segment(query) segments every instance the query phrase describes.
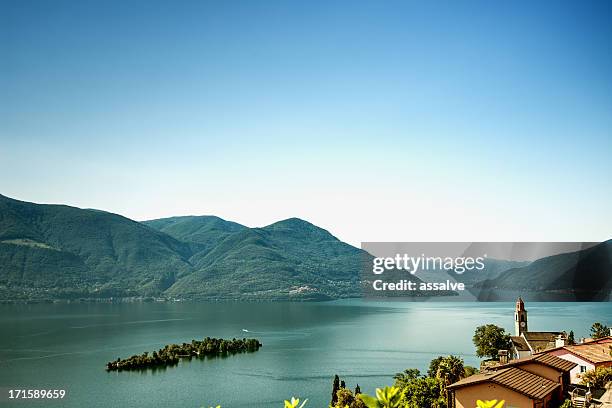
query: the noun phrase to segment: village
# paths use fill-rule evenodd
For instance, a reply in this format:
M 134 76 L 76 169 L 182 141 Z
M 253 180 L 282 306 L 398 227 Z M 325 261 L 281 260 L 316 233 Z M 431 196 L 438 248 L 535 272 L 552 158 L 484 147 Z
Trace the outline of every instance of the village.
M 523 299 L 517 298 L 514 314 L 514 335 L 510 337 L 510 348 L 506 350 L 499 349 L 497 360 L 486 360 L 482 362 L 479 372 L 447 386 L 449 408 L 474 408 L 479 400 L 504 400 L 506 408 L 545 408 L 570 407 L 581 408 L 591 407 L 612 408 L 612 330 L 601 324 L 604 333 L 599 333 L 593 338 L 583 338 L 576 342 L 573 332 L 565 332 L 529 331 L 527 313 Z

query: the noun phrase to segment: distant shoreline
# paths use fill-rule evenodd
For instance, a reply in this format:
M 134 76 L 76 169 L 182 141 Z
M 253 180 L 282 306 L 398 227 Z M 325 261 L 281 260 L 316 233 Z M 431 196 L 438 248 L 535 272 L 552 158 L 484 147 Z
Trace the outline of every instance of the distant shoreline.
M 460 300 L 456 296 L 408 297 L 403 296 L 393 297 L 352 297 L 317 299 L 308 298 L 302 299 L 285 299 L 281 298 L 273 299 L 240 299 L 220 298 L 198 299 L 173 299 L 138 297 L 112 298 L 54 299 L 20 299 L 0 300 L 0 305 L 57 304 L 121 304 L 154 303 L 166 304 L 175 303 L 331 303 L 340 301 L 361 300 L 365 302 L 392 303 L 402 302 L 409 303 L 480 303 L 484 304 L 491 303 L 502 303 L 513 302 L 511 296 L 515 295 L 515 291 L 510 291 L 506 300 L 506 296 L 493 298 L 486 300 Z M 531 302 L 552 303 L 558 302 L 571 303 L 609 303 L 611 300 L 581 300 L 576 298 L 575 294 L 568 293 L 564 294 L 554 293 L 548 294 L 536 291 L 530 292 L 523 291 L 519 293 Z M 609 297 L 612 298 L 612 292 Z

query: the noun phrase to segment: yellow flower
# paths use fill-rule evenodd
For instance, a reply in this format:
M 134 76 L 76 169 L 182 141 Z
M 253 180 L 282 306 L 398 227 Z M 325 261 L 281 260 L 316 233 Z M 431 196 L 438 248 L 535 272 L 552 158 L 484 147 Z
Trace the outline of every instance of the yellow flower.
M 503 408 L 504 404 L 505 404 L 505 400 L 502 400 L 498 402 L 497 400 L 484 401 L 478 400 L 477 403 L 477 408 Z

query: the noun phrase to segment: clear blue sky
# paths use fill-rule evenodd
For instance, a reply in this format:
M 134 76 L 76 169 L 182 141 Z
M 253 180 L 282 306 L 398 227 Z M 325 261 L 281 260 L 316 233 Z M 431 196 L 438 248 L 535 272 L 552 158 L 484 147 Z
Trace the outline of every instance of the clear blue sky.
M 187 214 L 214 214 L 255 227 L 292 216 L 308 219 L 348 241 L 439 240 L 602 240 L 612 237 L 612 2 L 550 2 L 272 1 L 0 1 L 0 194 L 30 201 L 60 203 L 104 209 L 138 219 Z

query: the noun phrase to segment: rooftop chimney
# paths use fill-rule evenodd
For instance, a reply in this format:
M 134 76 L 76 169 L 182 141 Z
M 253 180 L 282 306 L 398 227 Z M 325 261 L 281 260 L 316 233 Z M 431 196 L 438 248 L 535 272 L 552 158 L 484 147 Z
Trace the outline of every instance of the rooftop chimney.
M 560 335 L 556 337 L 555 342 L 555 347 L 562 347 L 566 345 L 566 341 L 567 339 L 564 335 L 560 334 Z

